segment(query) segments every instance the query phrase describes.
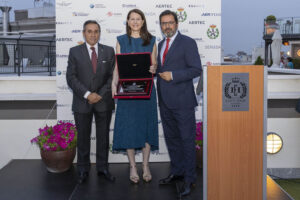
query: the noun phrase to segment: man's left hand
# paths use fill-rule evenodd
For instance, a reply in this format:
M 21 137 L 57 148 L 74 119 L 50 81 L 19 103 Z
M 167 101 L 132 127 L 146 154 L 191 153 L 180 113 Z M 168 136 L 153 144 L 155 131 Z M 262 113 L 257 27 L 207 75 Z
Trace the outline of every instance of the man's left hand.
M 172 72 L 166 71 L 167 72 L 159 73 L 160 77 L 166 81 L 171 81 L 172 79 L 172 74 L 171 76 Z
M 89 104 L 94 104 L 99 102 L 102 98 L 101 96 L 96 93 L 92 93 L 88 96 L 88 100 Z

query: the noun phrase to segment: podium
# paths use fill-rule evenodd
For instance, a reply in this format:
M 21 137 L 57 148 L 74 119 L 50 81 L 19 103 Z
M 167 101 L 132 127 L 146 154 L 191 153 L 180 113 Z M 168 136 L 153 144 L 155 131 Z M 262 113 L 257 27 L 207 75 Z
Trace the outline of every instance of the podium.
M 267 68 L 263 66 L 209 66 L 204 68 L 204 77 L 203 81 L 204 85 L 203 114 L 204 121 L 203 172 L 203 200 L 266 200 L 266 157 L 267 99 Z

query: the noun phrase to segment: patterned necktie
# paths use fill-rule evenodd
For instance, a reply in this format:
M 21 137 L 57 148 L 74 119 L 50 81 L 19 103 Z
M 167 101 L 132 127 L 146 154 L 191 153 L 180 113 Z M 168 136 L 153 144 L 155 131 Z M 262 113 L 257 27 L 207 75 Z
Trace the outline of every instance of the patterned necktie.
M 93 72 L 96 73 L 97 65 L 97 55 L 94 47 L 90 47 L 90 48 L 92 51 L 91 61 L 92 63 L 93 68 Z
M 162 64 L 164 64 L 166 55 L 167 55 L 169 46 L 170 38 L 167 38 L 166 41 L 167 41 L 165 51 L 164 49 L 163 58 Z

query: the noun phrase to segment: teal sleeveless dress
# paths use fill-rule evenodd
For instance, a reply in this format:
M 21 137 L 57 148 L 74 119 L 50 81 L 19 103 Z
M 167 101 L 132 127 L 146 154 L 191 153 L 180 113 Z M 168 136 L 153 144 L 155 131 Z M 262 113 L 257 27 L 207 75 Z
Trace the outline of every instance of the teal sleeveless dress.
M 113 152 L 122 152 L 128 149 L 133 149 L 140 150 L 145 147 L 145 143 L 149 143 L 151 147 L 151 151 L 158 151 L 158 124 L 157 103 L 156 90 L 154 84 L 153 86 L 150 99 L 117 99 L 117 106 L 115 118 L 114 132 L 113 139 L 113 144 L 112 148 Z M 152 37 L 151 42 L 147 46 L 143 46 L 143 40 L 140 38 L 129 38 L 126 34 L 116 37 L 119 43 L 121 48 L 120 49 L 121 53 L 125 53 L 152 52 L 155 41 L 155 37 Z

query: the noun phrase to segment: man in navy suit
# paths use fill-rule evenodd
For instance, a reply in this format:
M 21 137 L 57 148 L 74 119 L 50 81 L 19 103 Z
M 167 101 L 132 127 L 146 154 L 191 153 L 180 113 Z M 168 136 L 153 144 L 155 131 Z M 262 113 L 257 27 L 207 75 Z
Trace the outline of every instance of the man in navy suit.
M 157 89 L 162 123 L 167 146 L 171 161 L 171 172 L 169 176 L 159 181 L 160 185 L 169 184 L 177 180 L 184 180 L 183 188 L 181 188 L 180 195 L 183 196 L 190 194 L 192 185 L 196 182 L 195 145 L 196 128 L 195 111 L 195 106 L 197 106 L 197 102 L 194 90 L 193 78 L 200 76 L 202 70 L 201 66 L 201 62 L 196 42 L 189 37 L 181 34 L 178 30 L 178 21 L 176 13 L 166 10 L 160 14 L 160 21 L 161 29 L 165 37 L 158 45 L 158 66 Z
M 96 167 L 99 176 L 103 176 L 110 181 L 114 181 L 115 177 L 110 174 L 108 170 L 109 135 L 109 130 L 112 113 L 114 106 L 114 102 L 112 98 L 111 88 L 112 76 L 115 64 L 115 54 L 113 48 L 98 43 L 100 36 L 100 26 L 96 21 L 88 20 L 83 24 L 83 36 L 86 42 L 83 44 L 70 49 L 66 77 L 69 86 L 73 91 L 73 99 L 72 108 L 78 133 L 77 146 L 77 168 L 79 175 L 78 183 L 82 183 L 88 176 L 91 164 L 90 163 L 90 144 L 91 128 L 93 116 L 95 117 L 96 131 Z

